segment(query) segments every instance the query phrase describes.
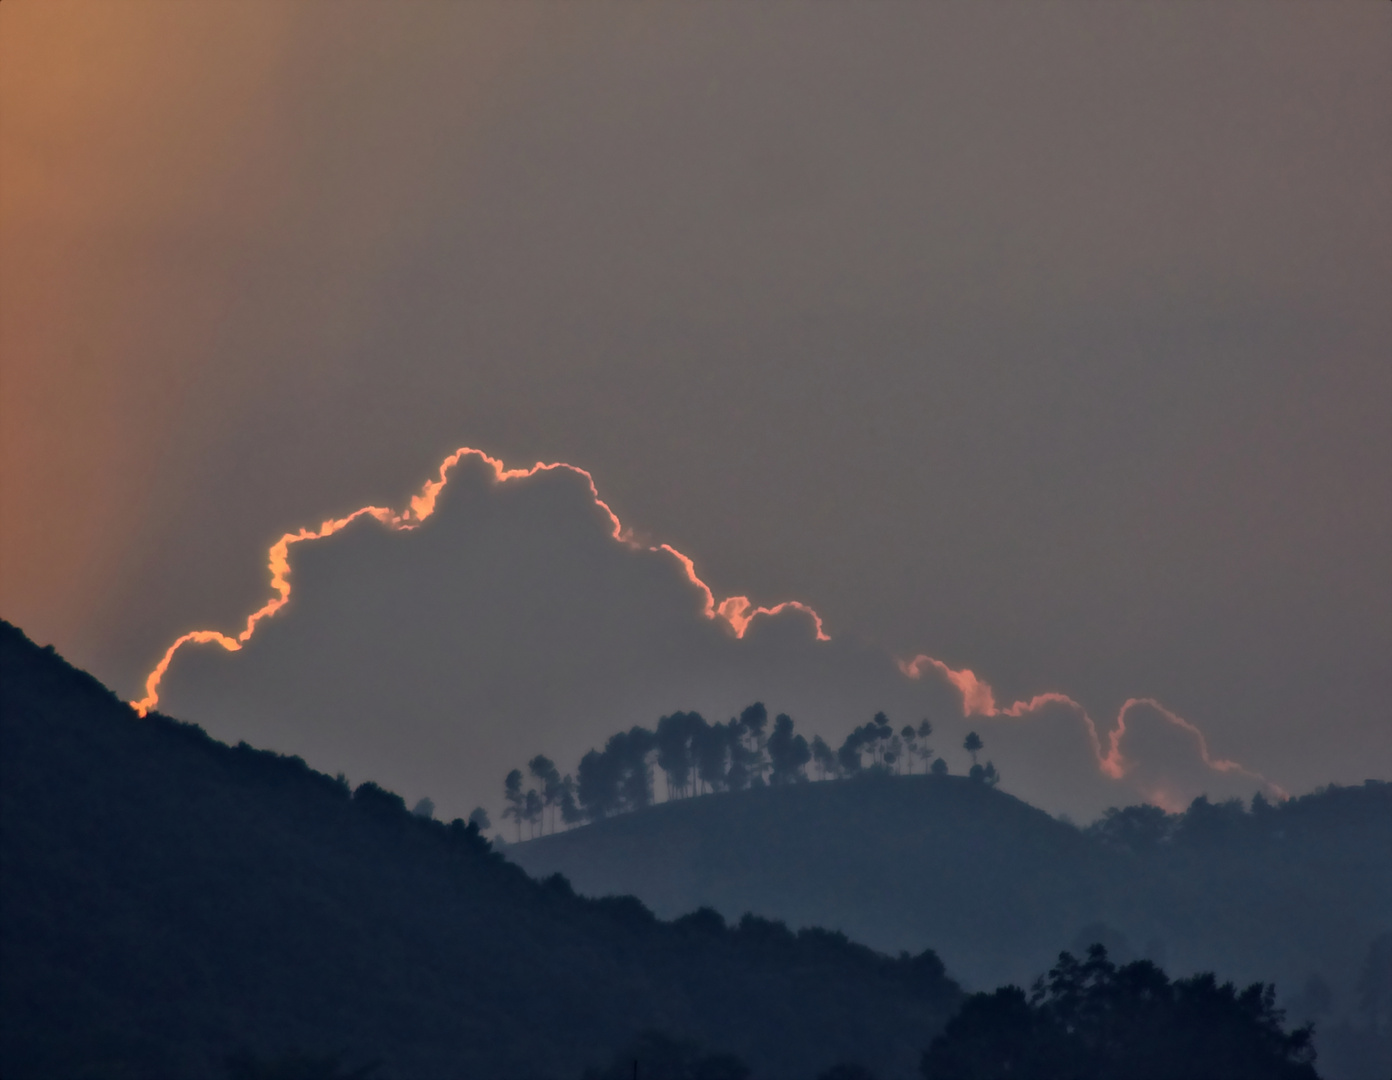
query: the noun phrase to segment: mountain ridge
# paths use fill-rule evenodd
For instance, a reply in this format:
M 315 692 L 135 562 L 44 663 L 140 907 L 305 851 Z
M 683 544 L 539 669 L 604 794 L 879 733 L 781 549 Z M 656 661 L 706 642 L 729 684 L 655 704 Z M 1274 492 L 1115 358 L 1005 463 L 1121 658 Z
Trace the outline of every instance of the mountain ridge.
M 778 923 L 751 917 L 730 928 L 714 916 L 660 923 L 637 899 L 579 899 L 561 877 L 537 883 L 492 851 L 476 829 L 414 817 L 399 797 L 369 782 L 354 790 L 291 757 L 214 741 L 199 728 L 152 713 L 143 719 L 95 680 L 3 622 L 0 634 L 0 1072 L 7 1077 L 222 1077 L 228 1055 L 341 1054 L 349 1064 L 380 1060 L 386 1077 L 570 1078 L 609 1059 L 642 1029 L 656 1028 L 740 1057 L 761 1077 L 810 1077 L 843 1060 L 858 1060 L 886 1078 L 907 1077 L 961 995 L 931 951 L 894 959 L 825 931 L 794 934 Z
M 534 874 L 564 873 L 582 894 L 633 893 L 664 915 L 703 906 L 834 928 L 886 951 L 932 944 L 954 974 L 976 988 L 1028 980 L 1089 929 L 1123 948 L 1185 971 L 1220 970 L 1245 979 L 1275 981 L 1291 993 L 1315 973 L 1343 991 L 1345 1013 L 1369 942 L 1392 927 L 1392 783 L 1370 781 L 1360 787 L 1332 787 L 1274 806 L 1259 799 L 1252 809 L 1200 799 L 1184 815 L 1167 815 L 1155 808 L 1127 808 L 1082 830 L 995 788 L 958 776 L 894 776 L 873 772 L 848 780 L 803 783 L 675 800 L 503 848 L 508 857 Z

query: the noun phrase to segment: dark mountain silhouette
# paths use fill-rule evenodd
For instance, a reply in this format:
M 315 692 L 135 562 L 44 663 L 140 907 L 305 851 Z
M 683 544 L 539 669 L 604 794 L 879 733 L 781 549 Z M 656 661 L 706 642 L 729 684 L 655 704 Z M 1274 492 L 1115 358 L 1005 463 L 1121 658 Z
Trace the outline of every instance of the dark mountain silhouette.
M 369 1075 L 393 1078 L 578 1077 L 585 1068 L 603 1068 L 646 1030 L 736 1073 L 742 1060 L 757 1077 L 812 1077 L 844 1061 L 862 1062 L 884 1079 L 914 1075 L 921 1054 L 962 997 L 932 952 L 890 958 L 825 931 L 790 932 L 783 924 L 751 916 L 731 927 L 709 910 L 663 924 L 635 899 L 580 900 L 560 877 L 537 883 L 493 852 L 476 827 L 410 813 L 399 797 L 368 782 L 355 791 L 293 758 L 216 742 L 195 727 L 154 714 L 142 720 L 105 688 L 5 622 L 0 628 L 0 1070 L 6 1080 L 75 1078 Z
M 954 975 L 979 988 L 1027 980 L 1048 967 L 1062 945 L 1082 953 L 1093 942 L 1105 944 L 1119 963 L 1146 957 L 1180 974 L 1215 969 L 1240 982 L 1274 981 L 1295 1022 L 1318 1021 L 1322 1062 L 1340 1063 L 1332 1076 L 1387 1076 L 1392 1025 L 1375 1022 L 1377 1008 L 1361 1005 L 1362 985 L 1380 985 L 1374 945 L 1392 926 L 1392 784 L 1327 789 L 1277 805 L 1197 802 L 1180 816 L 1143 806 L 1116 810 L 1085 830 L 1052 817 L 989 785 L 954 776 L 895 776 L 869 771 L 850 780 L 767 787 L 667 802 L 506 848 L 507 856 L 534 874 L 564 873 L 582 894 L 632 893 L 667 918 L 703 905 L 727 913 L 751 911 L 798 926 L 829 926 L 883 950 L 916 949 L 931 943 Z
M 476 824 L 442 823 L 371 782 L 352 790 L 295 759 L 211 740 L 199 728 L 155 714 L 142 720 L 96 681 L 0 621 L 0 1076 L 49 1078 L 225 1077 L 229 1080 L 327 1080 L 455 1077 L 624 1078 L 640 1065 L 647 1080 L 738 1080 L 791 1077 L 852 1080 L 991 1075 L 1006 1042 L 1035 1067 L 1062 1060 L 1078 1075 L 1125 1076 L 1131 1052 L 1159 1039 L 1186 1075 L 1232 1075 L 1313 1077 L 1302 1032 L 1287 1032 L 1269 986 L 1238 990 L 1207 975 L 1172 981 L 1148 961 L 1111 967 L 1099 945 L 1082 965 L 1061 956 L 1044 991 L 1001 990 L 965 999 L 932 951 L 888 957 L 831 932 L 746 914 L 733 926 L 707 906 L 664 924 L 634 896 L 581 899 L 559 875 L 535 882 L 492 850 Z M 1198 805 L 1180 819 L 1132 808 L 1084 834 L 972 780 L 916 777 L 911 784 L 873 772 L 835 786 L 788 783 L 632 812 L 550 840 L 593 842 L 613 829 L 671 830 L 670 811 L 733 813 L 755 832 L 715 838 L 757 858 L 774 841 L 824 826 L 826 808 L 849 815 L 825 831 L 824 867 L 853 901 L 876 864 L 848 868 L 839 845 L 856 828 L 872 856 L 895 831 L 860 815 L 877 800 L 930 795 L 957 809 L 936 875 L 943 884 L 985 872 L 998 897 L 979 921 L 1029 950 L 1032 936 L 1052 933 L 1047 917 L 1020 932 L 1006 925 L 1021 903 L 977 819 L 1047 842 L 1026 885 L 1050 885 L 1041 863 L 1053 861 L 1055 879 L 1163 851 L 1214 851 L 1244 830 L 1348 818 L 1368 792 L 1325 792 L 1292 818 L 1286 809 Z M 1386 935 L 1375 940 L 1359 980 L 1359 1039 L 1375 1050 L 1385 1040 L 1392 1004 Z M 1126 951 L 1125 934 L 1098 921 L 1077 932 Z M 1302 991 L 1310 1008 L 1326 1007 L 1332 990 L 1316 977 Z M 544 785 L 555 778 L 552 762 L 537 756 L 528 769 Z M 789 868 L 775 861 L 763 870 L 774 885 Z

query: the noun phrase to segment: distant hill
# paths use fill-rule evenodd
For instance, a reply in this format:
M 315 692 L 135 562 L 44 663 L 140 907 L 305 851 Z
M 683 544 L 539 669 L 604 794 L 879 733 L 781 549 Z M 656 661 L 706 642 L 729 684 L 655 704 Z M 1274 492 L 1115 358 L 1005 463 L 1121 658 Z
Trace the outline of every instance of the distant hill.
M 1028 980 L 1047 967 L 1060 950 L 1100 939 L 1117 957 L 1146 956 L 1179 973 L 1213 969 L 1241 981 L 1274 981 L 1302 1020 L 1353 1016 L 1359 1007 L 1357 985 L 1374 939 L 1392 929 L 1392 784 L 1373 782 L 1355 788 L 1332 788 L 1276 806 L 1198 803 L 1181 817 L 1134 807 L 1084 831 L 986 785 L 963 777 L 879 774 L 832 782 L 809 782 L 672 801 L 505 848 L 508 857 L 533 874 L 563 873 L 582 894 L 632 893 L 666 918 L 705 904 L 727 914 L 751 911 L 799 926 L 827 926 L 883 950 L 935 948 L 953 974 L 978 988 Z M 1300 999 L 1312 975 L 1333 990 L 1331 1002 Z
M 656 1029 L 744 1059 L 758 1077 L 812 1077 L 839 1061 L 857 1061 L 886 1078 L 907 1077 L 962 995 L 931 952 L 891 959 L 825 931 L 792 933 L 778 923 L 751 918 L 730 929 L 711 913 L 662 924 L 636 900 L 583 901 L 560 879 L 537 883 L 493 852 L 475 829 L 411 816 L 399 798 L 368 783 L 355 791 L 295 759 L 212 741 L 200 729 L 156 715 L 141 719 L 96 681 L 0 622 L 0 1075 L 7 1079 L 225 1077 L 227 1055 L 341 1054 L 350 1067 L 378 1058 L 386 1078 L 576 1078 L 585 1066 L 603 1066 L 642 1029 Z M 556 839 L 572 845 L 678 819 L 688 807 Z

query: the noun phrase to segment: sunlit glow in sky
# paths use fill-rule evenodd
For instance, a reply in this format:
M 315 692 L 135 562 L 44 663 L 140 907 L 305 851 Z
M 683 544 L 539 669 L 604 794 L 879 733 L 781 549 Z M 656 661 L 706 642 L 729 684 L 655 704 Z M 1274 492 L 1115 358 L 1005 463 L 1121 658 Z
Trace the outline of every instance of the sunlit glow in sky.
M 1057 711 L 1080 752 L 1089 730 L 1098 773 L 1162 794 L 1152 746 L 1206 761 L 1208 777 L 1269 776 L 1293 792 L 1392 774 L 1392 307 L 1392 68 L 1392 5 L 796 4 L 298 3 L 47 0 L 0 7 L 0 611 L 143 708 L 177 709 L 188 675 L 190 719 L 203 724 L 224 698 L 192 692 L 206 663 L 250 672 L 309 605 L 314 559 L 332 563 L 359 535 L 411 533 L 430 515 L 449 468 L 420 488 L 421 471 L 464 443 L 489 449 L 478 461 L 543 461 L 576 481 L 600 477 L 615 542 L 637 556 L 607 600 L 566 579 L 539 599 L 517 575 L 487 639 L 468 642 L 501 679 L 461 722 L 478 750 L 505 752 L 488 702 L 526 699 L 528 672 L 498 663 L 544 603 L 619 649 L 615 611 L 660 610 L 674 588 L 750 687 L 761 641 L 816 640 L 796 678 L 816 682 L 821 657 L 867 644 L 908 699 L 960 694 L 963 716 L 1013 722 L 1040 744 Z M 603 680 L 644 686 L 643 709 L 669 707 L 657 645 L 580 671 L 567 694 L 620 709 Z M 327 758 L 287 708 L 254 737 L 304 743 Z M 491 465 L 497 483 L 516 496 L 528 471 Z M 427 782 L 402 762 L 399 783 Z

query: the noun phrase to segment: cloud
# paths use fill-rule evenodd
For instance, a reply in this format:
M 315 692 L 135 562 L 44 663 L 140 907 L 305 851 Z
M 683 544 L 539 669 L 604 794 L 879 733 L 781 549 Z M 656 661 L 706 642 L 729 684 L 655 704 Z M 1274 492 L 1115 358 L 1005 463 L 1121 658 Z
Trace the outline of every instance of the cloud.
M 1076 754 L 1091 761 L 1100 775 L 1122 783 L 1140 799 L 1177 812 L 1202 793 L 1226 799 L 1260 790 L 1284 798 L 1287 792 L 1265 778 L 1233 761 L 1212 758 L 1202 731 L 1152 698 L 1129 698 L 1122 704 L 1105 739 L 1083 705 L 1063 693 L 1049 692 L 1003 707 L 997 704 L 993 688 L 968 669 L 954 670 L 940 660 L 921 654 L 910 661 L 899 661 L 899 669 L 910 679 L 939 678 L 960 694 L 963 719 L 989 721 L 1027 719 L 1029 725 L 1002 724 L 997 727 L 1015 752 L 1027 747 L 1026 753 L 1036 762 L 1050 758 L 1049 748 L 1038 735 L 1056 726 L 1049 721 L 1058 718 L 1075 729 Z M 1062 746 L 1069 737 L 1061 732 L 1047 739 Z M 1050 797 L 1046 794 L 1027 799 L 1045 806 Z
M 1197 728 L 1150 699 L 1128 700 L 1104 731 L 1074 699 L 1054 692 L 1002 707 L 984 678 L 925 655 L 898 661 L 876 646 L 833 637 L 807 602 L 716 596 L 689 557 L 670 544 L 638 542 L 601 497 L 589 472 L 563 463 L 514 470 L 479 450 L 457 450 L 401 511 L 372 506 L 283 536 L 269 551 L 271 597 L 235 632 L 199 630 L 178 637 L 152 672 L 139 711 L 157 706 L 199 722 L 217 736 L 299 754 L 316 767 L 383 783 L 413 798 L 428 794 L 449 815 L 494 802 L 505 772 L 541 751 L 567 767 L 614 731 L 684 708 L 721 720 L 756 698 L 795 716 L 800 729 L 837 745 L 851 727 L 883 709 L 897 722 L 933 720 L 936 746 L 958 772 L 968 764 L 960 745 L 967 730 L 978 730 L 1009 791 L 1052 811 L 1090 817 L 1106 806 L 1144 799 L 1174 808 L 1205 792 L 1218 797 L 1274 787 L 1237 764 L 1212 758 Z

